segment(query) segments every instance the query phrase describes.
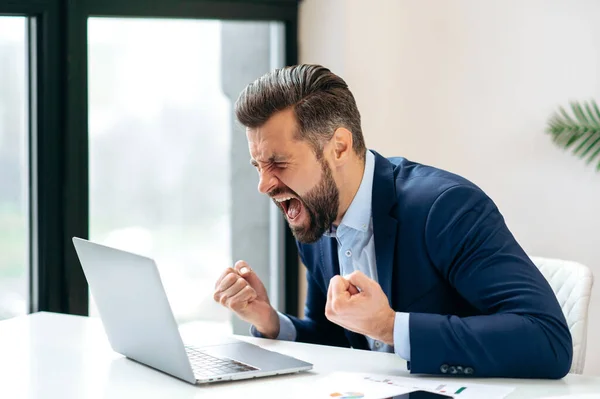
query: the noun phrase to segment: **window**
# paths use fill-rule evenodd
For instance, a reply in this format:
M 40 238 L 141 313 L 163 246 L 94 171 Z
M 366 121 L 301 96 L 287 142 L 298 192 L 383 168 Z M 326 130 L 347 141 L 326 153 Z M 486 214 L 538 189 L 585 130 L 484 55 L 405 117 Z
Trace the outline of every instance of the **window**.
M 245 229 L 243 240 L 247 243 L 257 239 L 246 235 L 254 227 L 261 229 L 265 240 L 256 242 L 253 251 L 263 253 L 266 260 L 269 256 L 269 216 L 268 201 L 261 197 L 258 210 L 238 212 L 234 221 L 232 207 L 242 205 L 232 200 L 234 181 L 246 177 L 234 177 L 231 170 L 238 165 L 251 176 L 250 184 L 244 183 L 245 194 L 255 196 L 257 179 L 249 163 L 245 135 L 238 127 L 233 137 L 233 98 L 243 87 L 231 86 L 233 80 L 244 85 L 274 67 L 280 67 L 282 24 L 267 22 L 238 22 L 210 20 L 135 19 L 121 18 L 89 18 L 88 23 L 89 146 L 89 168 L 90 240 L 155 258 L 170 302 L 179 323 L 196 321 L 209 322 L 227 332 L 231 331 L 231 313 L 212 299 L 214 284 L 223 269 L 234 264 L 232 245 L 235 233 L 232 223 Z M 242 45 L 247 41 L 265 49 L 249 55 L 234 51 L 222 51 L 223 45 L 233 46 L 232 38 Z M 232 157 L 233 140 L 245 147 L 245 153 Z M 90 315 L 96 315 L 94 300 L 90 298 Z M 224 92 L 231 87 L 233 94 Z M 243 256 L 254 256 L 247 251 Z
M 28 307 L 28 289 L 29 211 L 28 190 L 29 184 L 28 173 L 27 106 L 28 102 L 27 89 L 27 50 L 26 17 L 0 16 L 0 227 L 0 320 L 25 314 Z
M 293 237 L 271 213 L 269 201 L 256 192 L 256 174 L 248 165 L 248 152 L 242 128 L 233 122 L 233 102 L 246 84 L 273 68 L 296 63 L 298 0 L 216 2 L 211 0 L 156 0 L 151 3 L 122 0 L 64 2 L 59 0 L 0 0 L 0 319 L 31 312 L 46 311 L 85 315 L 91 310 L 87 283 L 72 243 L 72 237 L 88 238 L 155 257 L 179 323 L 203 320 L 240 333 L 248 329 L 211 301 L 210 295 L 216 274 L 237 259 L 248 259 L 274 290 L 271 301 L 280 309 L 295 313 L 297 252 Z

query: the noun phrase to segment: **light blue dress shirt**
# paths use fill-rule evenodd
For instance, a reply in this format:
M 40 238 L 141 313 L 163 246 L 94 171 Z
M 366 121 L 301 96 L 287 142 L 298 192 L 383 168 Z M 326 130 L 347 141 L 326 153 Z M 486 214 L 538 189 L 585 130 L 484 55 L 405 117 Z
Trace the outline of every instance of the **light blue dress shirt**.
M 371 214 L 372 196 L 372 190 L 375 162 L 374 155 L 367 150 L 364 174 L 358 190 L 355 196 L 338 227 L 333 226 L 331 230 L 325 234 L 336 238 L 338 245 L 338 253 L 340 273 L 343 277 L 355 271 L 360 271 L 373 280 L 378 281 L 377 274 L 373 225 Z M 382 342 L 366 337 L 371 351 L 393 352 L 410 362 L 409 313 L 397 312 L 394 324 L 394 345 L 390 346 Z M 280 323 L 280 331 L 277 339 L 293 341 L 296 339 L 296 330 L 290 319 L 283 314 L 278 312 Z M 250 330 L 252 335 L 260 337 L 260 334 L 253 325 Z

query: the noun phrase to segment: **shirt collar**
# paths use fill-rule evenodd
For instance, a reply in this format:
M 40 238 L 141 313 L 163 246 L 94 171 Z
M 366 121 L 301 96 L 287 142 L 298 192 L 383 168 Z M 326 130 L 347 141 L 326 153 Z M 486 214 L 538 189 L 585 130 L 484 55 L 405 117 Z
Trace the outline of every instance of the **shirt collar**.
M 374 176 L 375 159 L 373 153 L 367 150 L 366 155 L 365 166 L 363 176 L 359 187 L 339 226 L 344 226 L 359 231 L 366 232 L 369 228 L 371 217 L 372 193 L 373 180 Z M 332 226 L 326 235 L 334 235 L 339 227 Z

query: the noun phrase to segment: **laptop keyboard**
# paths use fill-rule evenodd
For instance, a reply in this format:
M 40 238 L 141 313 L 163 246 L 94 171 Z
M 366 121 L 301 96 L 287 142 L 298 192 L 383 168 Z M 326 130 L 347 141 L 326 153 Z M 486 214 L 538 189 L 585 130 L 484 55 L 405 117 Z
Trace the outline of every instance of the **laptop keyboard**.
M 218 375 L 222 375 L 257 370 L 258 369 L 249 365 L 227 358 L 220 358 L 209 355 L 193 347 L 187 346 L 185 348 L 196 378 L 203 378 Z

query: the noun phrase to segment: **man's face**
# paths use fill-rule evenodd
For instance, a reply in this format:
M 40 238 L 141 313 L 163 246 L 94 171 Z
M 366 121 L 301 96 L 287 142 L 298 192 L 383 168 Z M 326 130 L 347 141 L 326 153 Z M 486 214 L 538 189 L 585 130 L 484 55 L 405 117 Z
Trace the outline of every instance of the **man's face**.
M 308 243 L 317 241 L 336 219 L 339 207 L 339 191 L 325 154 L 318 160 L 312 147 L 305 141 L 295 139 L 296 125 L 295 117 L 292 110 L 285 110 L 274 115 L 261 127 L 247 130 L 247 135 L 252 164 L 258 169 L 260 179 L 258 187 L 259 191 L 270 196 L 284 214 L 296 239 L 301 242 Z

